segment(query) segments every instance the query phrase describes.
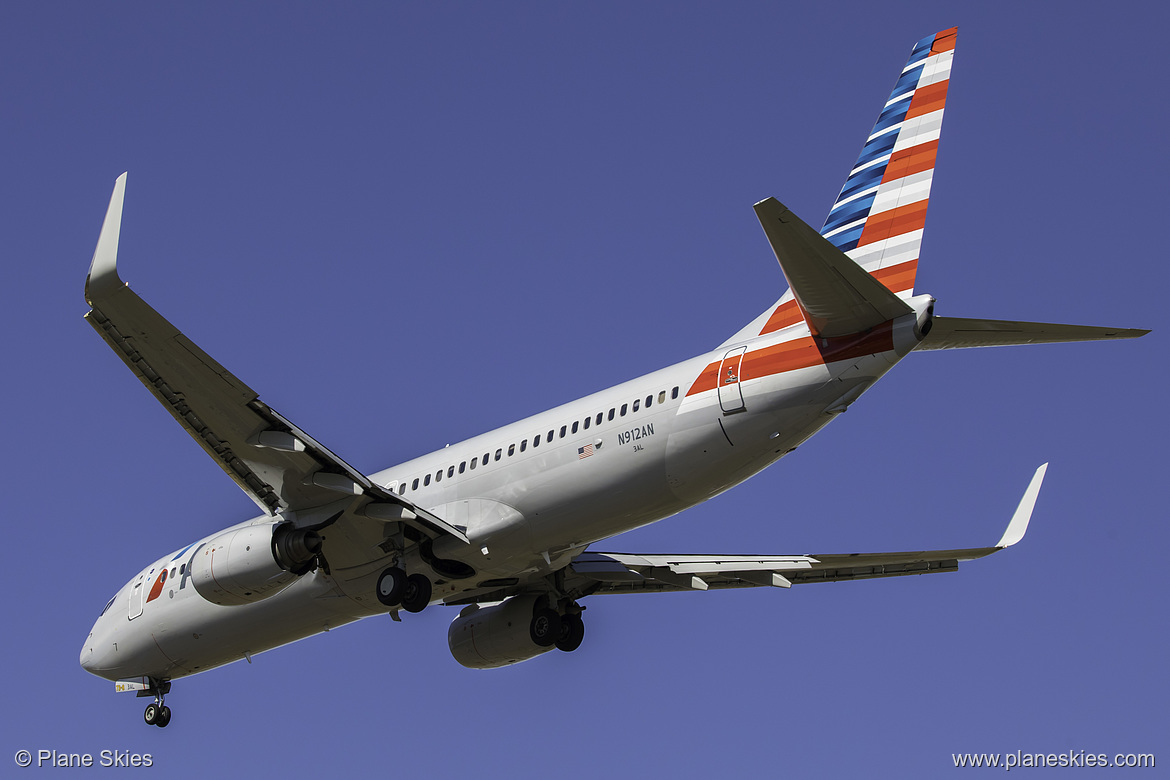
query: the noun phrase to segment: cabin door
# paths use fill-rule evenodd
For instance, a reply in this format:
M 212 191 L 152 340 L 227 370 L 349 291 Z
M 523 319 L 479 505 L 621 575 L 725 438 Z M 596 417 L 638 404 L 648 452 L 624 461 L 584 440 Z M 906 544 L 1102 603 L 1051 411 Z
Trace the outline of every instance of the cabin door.
M 740 381 L 740 372 L 742 360 L 746 350 L 746 345 L 728 351 L 723 359 L 720 368 L 718 380 L 718 394 L 721 409 L 725 415 L 745 411 L 745 406 Z

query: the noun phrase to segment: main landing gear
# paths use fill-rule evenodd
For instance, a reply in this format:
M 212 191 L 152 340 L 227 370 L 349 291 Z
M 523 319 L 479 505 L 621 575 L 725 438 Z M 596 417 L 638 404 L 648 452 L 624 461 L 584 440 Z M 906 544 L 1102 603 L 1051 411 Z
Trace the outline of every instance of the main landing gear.
M 376 587 L 376 593 L 379 600 L 383 605 L 391 609 L 401 608 L 412 613 L 420 613 L 429 604 L 432 593 L 432 583 L 425 575 L 418 573 L 407 575 L 404 570 L 394 565 L 384 570 L 379 576 Z
M 572 652 L 580 646 L 584 637 L 585 629 L 581 614 L 583 608 L 572 602 L 563 605 L 563 612 L 559 612 L 549 606 L 542 600 L 535 607 L 529 629 L 530 639 L 539 647 L 554 647 L 565 652 Z
M 154 695 L 155 701 L 147 706 L 144 712 L 144 720 L 149 725 L 154 725 L 161 728 L 167 726 L 171 719 L 171 709 L 164 702 L 164 694 L 170 691 L 170 682 L 155 683 L 153 687 L 145 691 L 140 691 L 138 695 Z

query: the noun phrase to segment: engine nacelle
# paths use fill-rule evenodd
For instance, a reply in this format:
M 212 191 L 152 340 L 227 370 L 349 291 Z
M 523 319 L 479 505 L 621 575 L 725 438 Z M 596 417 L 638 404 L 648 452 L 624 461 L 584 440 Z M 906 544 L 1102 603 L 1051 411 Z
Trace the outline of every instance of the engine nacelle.
M 211 603 L 227 606 L 236 606 L 255 602 L 276 594 L 309 570 L 321 545 L 321 537 L 314 530 L 296 529 L 286 523 L 249 526 L 222 534 L 213 539 L 197 552 L 191 564 L 191 578 L 196 591 Z
M 529 634 L 534 610 L 538 596 L 518 596 L 491 607 L 470 606 L 464 609 L 449 627 L 448 636 L 450 651 L 457 662 L 468 668 L 477 669 L 498 668 L 531 659 L 554 648 L 537 646 Z

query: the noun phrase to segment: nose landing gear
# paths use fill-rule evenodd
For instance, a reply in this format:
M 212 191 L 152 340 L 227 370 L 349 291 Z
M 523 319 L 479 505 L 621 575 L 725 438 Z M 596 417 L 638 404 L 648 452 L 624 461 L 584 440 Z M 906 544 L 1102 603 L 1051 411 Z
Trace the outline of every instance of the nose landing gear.
M 167 726 L 171 719 L 171 710 L 164 702 L 164 695 L 170 691 L 170 681 L 158 682 L 152 681 L 152 687 L 139 692 L 139 696 L 153 695 L 155 701 L 147 706 L 144 712 L 144 720 L 149 725 L 154 725 L 161 728 Z

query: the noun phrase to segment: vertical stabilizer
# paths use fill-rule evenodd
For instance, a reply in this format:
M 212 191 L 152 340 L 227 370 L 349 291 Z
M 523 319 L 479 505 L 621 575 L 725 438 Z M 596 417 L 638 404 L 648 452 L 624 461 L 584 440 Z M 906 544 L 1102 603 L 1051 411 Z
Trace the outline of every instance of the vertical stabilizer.
M 926 37 L 916 43 L 826 220 L 821 235 L 900 297 L 912 298 L 957 32 L 955 27 Z M 790 290 L 778 302 L 725 343 L 731 343 L 776 331 L 803 320 Z
M 896 293 L 909 297 L 913 290 L 940 133 L 957 31 L 953 28 L 918 41 L 824 224 L 822 235 Z

